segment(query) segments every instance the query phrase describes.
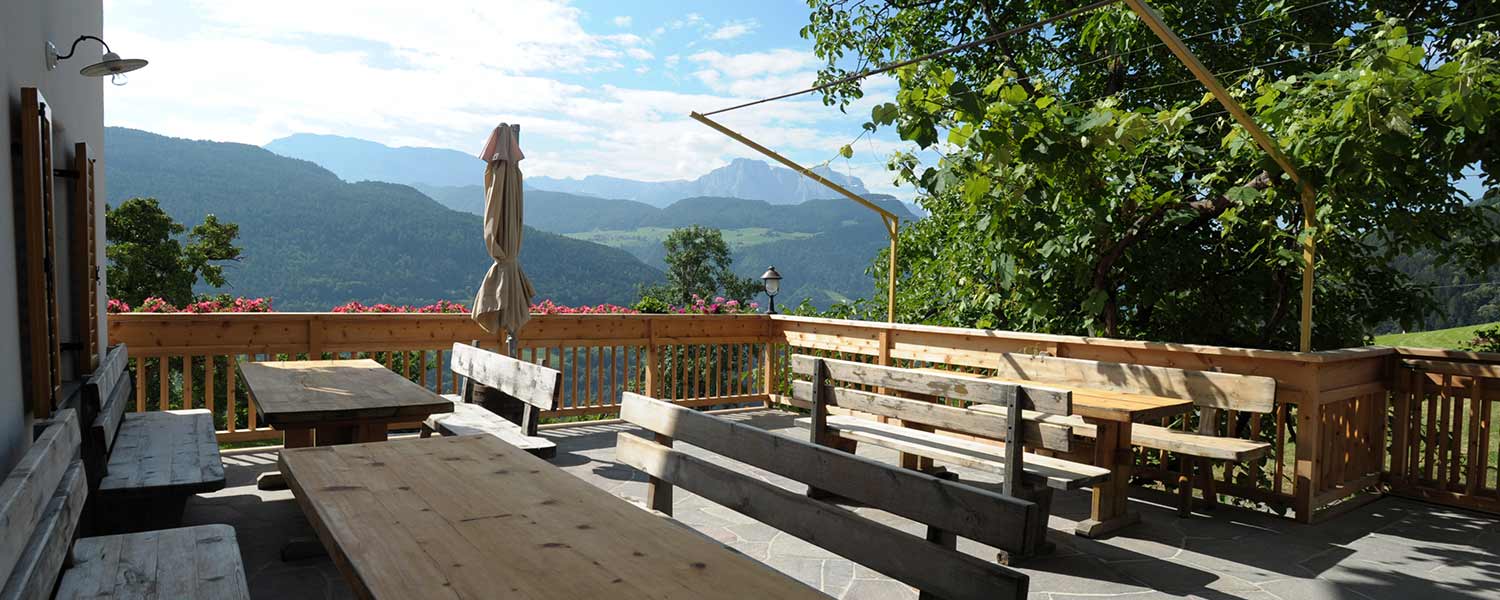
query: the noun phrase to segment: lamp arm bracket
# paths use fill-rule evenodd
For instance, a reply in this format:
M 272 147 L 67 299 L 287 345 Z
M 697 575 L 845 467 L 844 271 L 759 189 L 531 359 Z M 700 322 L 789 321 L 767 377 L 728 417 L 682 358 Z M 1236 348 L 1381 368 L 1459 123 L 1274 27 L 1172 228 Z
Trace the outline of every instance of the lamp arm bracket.
M 83 35 L 76 39 L 72 44 L 67 54 L 57 56 L 57 61 L 65 60 L 70 58 L 75 54 L 77 46 L 83 41 L 91 39 L 97 41 L 103 46 L 106 53 L 111 51 L 107 43 L 102 38 L 91 35 Z

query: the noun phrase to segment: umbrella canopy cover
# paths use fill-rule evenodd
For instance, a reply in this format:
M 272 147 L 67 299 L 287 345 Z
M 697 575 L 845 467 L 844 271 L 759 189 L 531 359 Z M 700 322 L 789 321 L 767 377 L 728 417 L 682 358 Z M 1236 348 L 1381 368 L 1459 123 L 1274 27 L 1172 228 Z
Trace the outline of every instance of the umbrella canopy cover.
M 487 163 L 484 178 L 485 186 L 484 241 L 494 262 L 486 274 L 473 302 L 472 318 L 487 331 L 496 332 L 503 329 L 514 335 L 529 318 L 531 300 L 535 294 L 533 286 L 522 270 L 519 259 L 522 240 L 522 217 L 523 213 L 522 176 L 518 164 L 523 157 L 515 132 L 510 125 L 503 123 L 494 130 L 481 156 Z

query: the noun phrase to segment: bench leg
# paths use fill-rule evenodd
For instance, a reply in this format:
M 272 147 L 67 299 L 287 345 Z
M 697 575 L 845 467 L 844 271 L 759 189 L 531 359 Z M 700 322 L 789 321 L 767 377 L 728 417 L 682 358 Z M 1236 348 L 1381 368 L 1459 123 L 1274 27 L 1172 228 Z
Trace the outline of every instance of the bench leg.
M 1212 510 L 1217 508 L 1218 503 L 1214 476 L 1213 471 L 1213 462 L 1206 459 L 1196 460 L 1203 493 L 1205 510 Z
M 432 428 L 430 427 L 424 422 L 421 426 L 419 434 L 419 437 L 424 439 L 432 436 L 434 432 Z
M 1052 554 L 1055 550 L 1055 544 L 1047 540 L 1053 495 L 1053 490 L 1045 486 L 1033 485 L 1022 485 L 1019 497 L 1037 504 L 1036 518 L 1027 526 L 1028 546 L 1019 552 L 1000 551 L 997 556 L 997 562 L 1003 565 L 1014 566 L 1027 559 Z
M 833 436 L 829 446 L 835 449 L 852 454 L 856 453 L 857 447 L 857 441 L 846 439 L 841 437 Z M 827 501 L 842 498 L 837 495 L 822 489 L 809 486 L 806 494 L 809 499 Z
M 1178 516 L 1183 519 L 1191 516 L 1193 497 L 1191 479 L 1189 472 L 1184 472 L 1178 475 L 1176 484 L 1179 497 Z
M 925 537 L 927 541 L 949 550 L 956 550 L 957 537 L 954 533 L 929 526 Z M 958 475 L 942 468 L 933 473 L 934 476 L 947 481 L 955 481 L 959 479 Z M 940 600 L 938 596 L 925 591 L 919 591 L 918 600 Z

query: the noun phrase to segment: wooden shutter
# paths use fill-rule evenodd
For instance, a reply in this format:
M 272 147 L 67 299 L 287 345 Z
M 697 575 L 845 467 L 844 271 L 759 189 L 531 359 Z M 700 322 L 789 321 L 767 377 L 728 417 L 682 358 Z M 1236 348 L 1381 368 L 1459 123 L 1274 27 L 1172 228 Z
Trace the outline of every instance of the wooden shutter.
M 86 142 L 77 142 L 74 147 L 72 166 L 67 175 L 74 178 L 70 217 L 70 265 L 76 303 L 73 307 L 78 357 L 76 363 L 79 376 L 92 372 L 99 365 L 99 299 L 97 287 L 99 279 L 96 233 L 96 192 L 94 175 L 95 161 Z
M 37 88 L 23 87 L 22 91 L 22 169 L 23 193 L 18 198 L 17 221 L 22 227 L 23 241 L 18 258 L 18 273 L 20 277 L 20 302 L 23 376 L 25 397 L 34 417 L 43 418 L 50 415 L 61 388 L 61 363 L 55 267 L 56 259 L 51 114 L 46 102 Z

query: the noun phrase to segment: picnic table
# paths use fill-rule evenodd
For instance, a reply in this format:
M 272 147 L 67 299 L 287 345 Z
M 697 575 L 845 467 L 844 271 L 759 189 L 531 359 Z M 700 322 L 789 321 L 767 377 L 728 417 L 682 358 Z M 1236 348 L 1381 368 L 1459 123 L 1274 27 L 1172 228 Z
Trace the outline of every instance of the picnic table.
M 453 403 L 369 359 L 346 360 L 274 361 L 240 362 L 239 369 L 261 422 L 283 432 L 285 449 L 387 440 L 389 424 L 412 422 L 414 428 L 430 414 L 453 412 Z M 280 488 L 280 474 L 268 473 L 258 483 L 262 489 Z
M 680 524 L 658 517 L 492 436 L 458 436 L 287 450 L 280 454 L 280 466 L 301 507 L 356 595 L 363 598 L 825 598 L 821 593 Z
M 1072 412 L 1097 428 L 1092 464 L 1110 469 L 1112 473 L 1109 480 L 1094 486 L 1090 517 L 1076 525 L 1075 533 L 1086 538 L 1102 537 L 1141 520 L 1138 513 L 1128 511 L 1128 488 L 1134 461 L 1131 438 L 1132 424 L 1153 422 L 1192 411 L 1194 407 L 1192 400 L 1092 388 L 1041 381 L 1028 381 L 994 376 L 970 375 L 979 378 L 1021 384 L 1026 383 L 1043 385 L 1072 392 Z

